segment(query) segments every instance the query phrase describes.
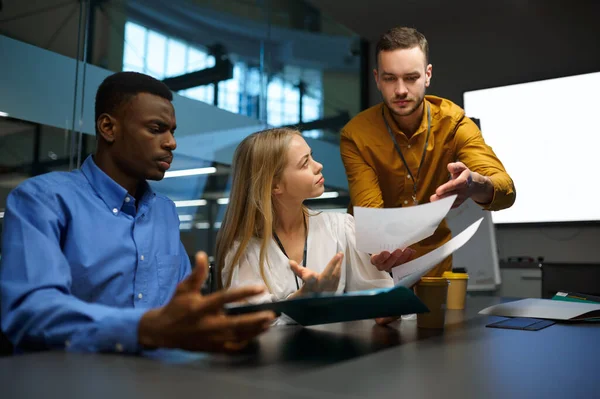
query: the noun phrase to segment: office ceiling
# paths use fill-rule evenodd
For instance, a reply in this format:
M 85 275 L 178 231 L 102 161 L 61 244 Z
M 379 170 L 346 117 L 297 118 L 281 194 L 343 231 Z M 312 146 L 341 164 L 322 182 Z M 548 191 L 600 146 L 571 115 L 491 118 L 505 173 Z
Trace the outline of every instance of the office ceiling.
M 435 35 L 435 39 L 443 43 L 466 33 L 493 32 L 500 41 L 506 36 L 513 37 L 521 32 L 532 33 L 526 28 L 530 25 L 548 24 L 555 26 L 573 24 L 572 29 L 581 28 L 582 23 L 598 33 L 598 28 L 594 29 L 600 10 L 600 2 L 592 0 L 499 0 L 494 2 L 475 0 L 433 0 L 429 1 L 407 0 L 396 1 L 376 0 L 350 2 L 343 0 L 307 0 L 316 8 L 368 40 L 376 40 L 383 31 L 397 25 L 406 25 L 415 27 L 428 36 Z M 538 35 L 543 35 L 543 29 Z
M 430 93 L 451 99 L 461 105 L 464 91 L 468 91 L 600 71 L 600 52 L 596 51 L 597 42 L 600 37 L 600 1 L 592 0 L 499 0 L 495 1 L 461 0 L 433 0 L 429 1 L 403 0 L 394 1 L 384 0 L 354 1 L 334 0 L 307 0 L 328 17 L 344 25 L 371 43 L 371 63 L 373 58 L 374 45 L 381 33 L 394 26 L 402 25 L 415 27 L 427 36 L 430 46 L 430 56 L 435 72 Z M 370 87 L 370 103 L 379 102 L 376 90 Z

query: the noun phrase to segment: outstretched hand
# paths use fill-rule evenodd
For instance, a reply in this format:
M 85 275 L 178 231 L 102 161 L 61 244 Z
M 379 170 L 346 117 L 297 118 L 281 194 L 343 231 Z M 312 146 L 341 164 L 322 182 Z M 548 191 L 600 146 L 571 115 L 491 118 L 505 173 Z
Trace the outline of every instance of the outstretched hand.
M 175 294 L 165 306 L 150 310 L 143 315 L 139 323 L 138 334 L 140 344 L 146 347 L 155 348 L 159 347 L 174 348 L 195 351 L 220 352 L 234 352 L 245 347 L 250 340 L 268 329 L 275 317 L 274 312 L 268 311 L 232 316 L 225 314 L 224 307 L 227 303 L 242 301 L 263 292 L 265 287 L 255 286 L 224 290 L 205 296 L 199 292 L 208 275 L 208 261 L 205 252 L 198 252 L 195 259 L 195 268 L 189 276 L 178 284 Z
M 294 294 L 290 298 L 308 293 L 323 292 L 332 292 L 337 290 L 341 275 L 341 267 L 344 254 L 340 251 L 332 258 L 324 270 L 320 274 L 305 267 L 301 267 L 295 261 L 290 260 L 290 266 L 292 270 L 304 283 L 302 287 Z
M 430 197 L 430 201 L 433 202 L 452 195 L 456 194 L 457 196 L 452 208 L 456 208 L 469 198 L 480 204 L 490 204 L 494 197 L 494 186 L 490 178 L 470 170 L 466 165 L 461 162 L 448 163 L 448 170 L 450 173 L 450 180 L 437 188 L 435 193 Z
M 433 202 L 452 195 L 456 194 L 457 197 L 452 207 L 455 208 L 459 206 L 471 196 L 471 190 L 473 183 L 472 171 L 461 162 L 455 162 L 453 163 L 449 163 L 447 167 L 450 174 L 450 179 L 447 183 L 443 184 L 437 188 L 435 193 L 430 197 L 430 201 Z

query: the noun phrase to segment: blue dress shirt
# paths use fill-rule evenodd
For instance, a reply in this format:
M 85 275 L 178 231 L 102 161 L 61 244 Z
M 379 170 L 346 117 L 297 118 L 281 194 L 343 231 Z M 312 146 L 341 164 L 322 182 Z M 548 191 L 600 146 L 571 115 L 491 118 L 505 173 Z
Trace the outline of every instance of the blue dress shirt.
M 135 352 L 140 350 L 137 337 L 139 319 L 148 309 L 166 304 L 174 293 L 177 284 L 191 272 L 190 261 L 180 241 L 179 222 L 174 203 L 167 198 L 153 192 L 147 182 L 136 211 L 136 200 L 99 168 L 90 155 L 79 170 L 71 172 L 54 172 L 28 179 L 12 191 L 7 200 L 4 223 L 0 272 L 0 304 L 2 329 L 18 350 L 58 349 L 94 352 L 104 351 Z

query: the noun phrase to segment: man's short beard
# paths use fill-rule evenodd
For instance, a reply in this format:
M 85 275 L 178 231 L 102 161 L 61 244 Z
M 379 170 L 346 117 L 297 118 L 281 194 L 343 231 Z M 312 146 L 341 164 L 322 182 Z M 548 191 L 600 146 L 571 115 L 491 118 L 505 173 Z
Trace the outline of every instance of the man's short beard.
M 421 100 L 421 101 L 408 111 L 406 111 L 401 113 L 395 110 L 391 107 L 388 107 L 392 113 L 393 114 L 397 116 L 407 116 L 411 115 L 423 104 L 423 100 Z
M 389 110 L 394 114 L 397 116 L 401 116 L 402 117 L 411 115 L 418 110 L 422 103 L 423 103 L 425 94 L 421 97 L 419 102 L 414 105 L 416 106 L 413 107 L 408 111 L 400 113 L 390 106 L 388 105 Z

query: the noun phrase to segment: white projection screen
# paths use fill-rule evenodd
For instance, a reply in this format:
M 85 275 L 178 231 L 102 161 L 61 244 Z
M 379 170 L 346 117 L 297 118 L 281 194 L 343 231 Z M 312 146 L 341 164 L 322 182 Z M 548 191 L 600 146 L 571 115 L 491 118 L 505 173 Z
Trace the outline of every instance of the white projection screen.
M 474 91 L 464 93 L 465 113 L 470 117 L 480 119 L 482 134 L 487 144 L 491 146 L 514 181 L 517 193 L 516 202 L 511 208 L 492 213 L 494 223 L 600 222 L 600 104 L 597 99 L 600 92 L 600 72 Z

